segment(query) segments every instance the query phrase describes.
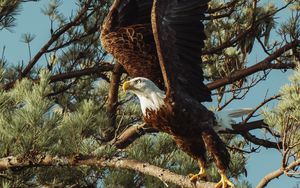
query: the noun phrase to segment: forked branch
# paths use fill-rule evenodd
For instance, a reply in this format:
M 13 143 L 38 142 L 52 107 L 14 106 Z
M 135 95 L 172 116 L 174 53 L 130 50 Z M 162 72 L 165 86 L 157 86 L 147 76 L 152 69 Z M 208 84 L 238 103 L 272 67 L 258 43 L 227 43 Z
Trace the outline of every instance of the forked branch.
M 273 53 L 269 56 L 260 62 L 254 65 L 244 69 L 235 72 L 231 75 L 227 77 L 217 80 L 212 82 L 207 85 L 210 90 L 212 90 L 234 82 L 260 71 L 263 71 L 271 69 L 290 69 L 295 67 L 295 63 L 271 63 L 279 57 L 284 53 L 296 46 L 300 46 L 300 40 L 295 40 L 294 42 L 288 43 L 282 47 L 278 49 Z

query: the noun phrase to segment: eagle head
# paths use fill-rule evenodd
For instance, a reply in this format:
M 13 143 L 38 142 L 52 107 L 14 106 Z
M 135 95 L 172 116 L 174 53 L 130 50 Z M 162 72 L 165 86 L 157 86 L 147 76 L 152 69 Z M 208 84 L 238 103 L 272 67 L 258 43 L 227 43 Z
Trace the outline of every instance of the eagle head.
M 145 116 L 146 114 L 146 109 L 153 110 L 158 110 L 164 103 L 165 94 L 164 91 L 160 90 L 152 81 L 146 78 L 142 77 L 137 77 L 123 83 L 123 90 L 131 92 L 135 94 L 139 99 L 142 111 Z

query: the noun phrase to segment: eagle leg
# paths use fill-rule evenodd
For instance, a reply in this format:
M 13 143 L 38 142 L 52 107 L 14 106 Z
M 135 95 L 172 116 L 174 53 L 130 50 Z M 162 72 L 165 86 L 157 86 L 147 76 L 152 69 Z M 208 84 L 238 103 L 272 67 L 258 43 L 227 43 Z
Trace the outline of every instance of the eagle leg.
M 229 187 L 233 188 L 235 187 L 233 183 L 229 180 L 225 174 L 226 173 L 221 173 L 221 180 L 216 184 L 215 188 L 229 188 Z
M 199 179 L 202 180 L 206 180 L 207 176 L 205 165 L 205 162 L 201 160 L 198 160 L 198 162 L 200 170 L 198 174 L 192 174 L 188 175 L 190 176 L 190 181 L 195 182 Z

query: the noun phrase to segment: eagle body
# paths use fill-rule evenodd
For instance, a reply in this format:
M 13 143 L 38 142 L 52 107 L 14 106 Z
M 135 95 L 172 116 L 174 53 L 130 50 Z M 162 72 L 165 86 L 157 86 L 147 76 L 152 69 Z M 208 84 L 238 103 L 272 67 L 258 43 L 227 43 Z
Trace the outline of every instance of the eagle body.
M 166 107 L 165 103 L 166 95 L 164 91 L 159 88 L 150 80 L 146 78 L 142 77 L 137 77 L 123 84 L 123 89 L 128 90 L 135 94 L 139 98 L 141 109 L 146 121 L 150 121 L 151 117 L 155 117 L 160 109 Z M 241 109 L 226 110 L 214 112 L 214 116 L 217 123 L 212 123 L 210 124 L 213 129 L 216 132 L 228 130 L 232 130 L 232 124 L 235 124 L 234 118 L 238 118 L 243 116 L 253 111 L 253 108 L 239 108 Z M 166 125 L 162 126 L 158 126 L 155 128 L 159 129 L 169 124 L 165 123 Z M 166 109 L 161 109 L 162 112 L 169 111 Z M 153 123 L 147 122 L 150 124 L 155 124 Z M 158 122 L 163 122 L 162 120 Z M 195 133 L 198 134 L 200 133 Z
M 221 153 L 220 155 L 216 155 L 215 157 L 222 156 L 222 160 L 220 157 L 218 160 L 229 161 L 230 157 L 224 148 L 225 146 L 214 130 L 224 130 L 231 125 L 220 124 L 214 119 L 215 115 L 199 103 L 196 107 L 192 109 L 189 107 L 198 101 L 187 100 L 187 98 L 179 99 L 181 102 L 175 105 L 173 101 L 168 101 L 164 92 L 157 87 L 152 81 L 146 78 L 138 77 L 123 83 L 123 89 L 130 91 L 138 96 L 143 114 L 145 122 L 157 129 L 172 135 L 178 147 L 187 153 L 195 159 L 201 158 L 201 160 L 206 161 L 205 156 L 206 151 L 204 142 L 207 148 L 213 149 L 212 153 Z M 223 162 L 219 162 L 219 168 L 227 169 Z M 181 126 L 184 124 L 188 124 L 190 126 Z M 231 117 L 227 117 L 228 120 Z M 222 116 L 224 119 L 225 115 Z
M 157 129 L 172 135 L 179 148 L 186 152 L 199 162 L 200 173 L 191 178 L 192 181 L 205 177 L 205 152 L 209 151 L 221 175 L 221 180 L 216 187 L 224 187 L 233 186 L 224 173 L 229 166 L 230 156 L 225 145 L 213 128 L 218 125 L 214 113 L 208 110 L 201 102 L 211 101 L 211 93 L 204 83 L 203 72 L 201 66 L 201 53 L 204 43 L 205 36 L 203 23 L 201 22 L 207 9 L 209 0 L 115 0 L 103 24 L 101 31 L 101 42 L 104 49 L 113 55 L 116 60 L 121 64 L 129 75 L 136 78 L 124 83 L 123 88 L 136 94 L 139 98 L 145 122 Z

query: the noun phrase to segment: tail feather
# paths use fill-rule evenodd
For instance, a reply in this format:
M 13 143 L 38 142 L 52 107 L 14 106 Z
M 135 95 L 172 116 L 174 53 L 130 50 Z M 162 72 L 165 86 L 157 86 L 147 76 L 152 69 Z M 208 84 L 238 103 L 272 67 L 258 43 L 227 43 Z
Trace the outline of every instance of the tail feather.
M 234 118 L 241 117 L 244 115 L 248 114 L 254 110 L 251 108 L 243 108 L 239 109 L 229 110 L 228 113 L 229 116 Z
M 218 124 L 213 126 L 215 127 L 213 127 L 216 132 L 221 131 L 228 129 L 232 129 L 232 127 L 231 125 L 235 123 L 234 118 L 238 118 L 243 116 L 253 111 L 253 109 L 251 108 L 239 108 L 241 109 L 226 110 L 215 112 L 215 116 L 217 123 Z

